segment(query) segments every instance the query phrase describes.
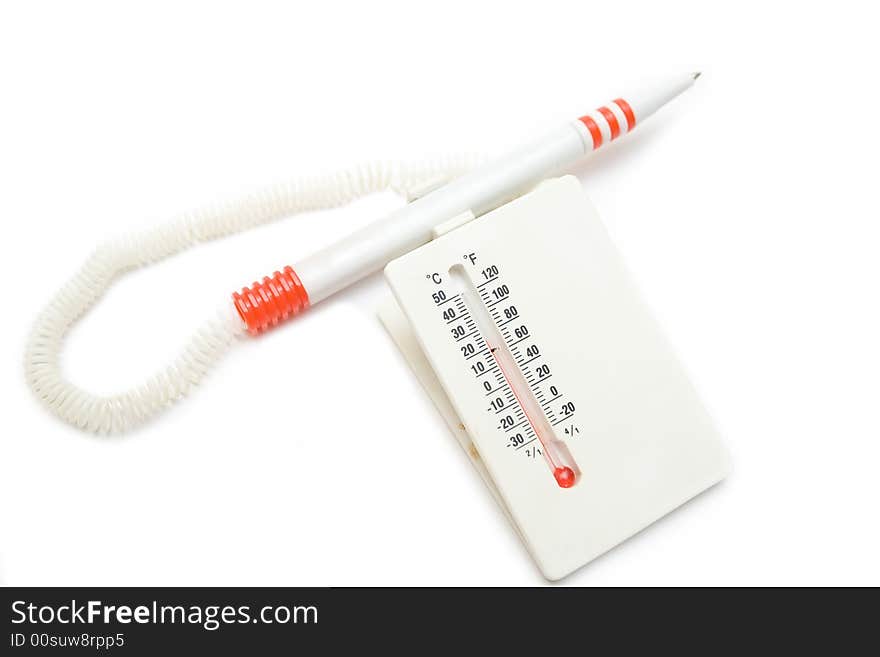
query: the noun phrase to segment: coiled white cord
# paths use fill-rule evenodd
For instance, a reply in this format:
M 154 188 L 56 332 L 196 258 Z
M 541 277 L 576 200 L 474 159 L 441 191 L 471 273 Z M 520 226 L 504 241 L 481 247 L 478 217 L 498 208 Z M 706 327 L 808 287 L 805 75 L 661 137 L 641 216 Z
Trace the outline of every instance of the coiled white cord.
M 109 242 L 99 247 L 72 278 L 59 290 L 38 317 L 28 340 L 25 355 L 26 379 L 39 399 L 58 417 L 79 428 L 100 433 L 120 433 L 141 424 L 186 395 L 196 386 L 237 338 L 245 334 L 245 327 L 230 301 L 192 336 L 177 358 L 142 384 L 112 396 L 97 396 L 68 381 L 61 372 L 59 357 L 65 334 L 120 275 L 133 269 L 154 263 L 197 244 L 254 228 L 297 213 L 339 207 L 368 194 L 390 189 L 408 198 L 431 181 L 454 178 L 473 167 L 479 160 L 472 156 L 455 156 L 416 164 L 380 163 L 356 167 L 333 174 L 300 180 L 274 186 L 236 202 L 195 211 L 152 229 Z

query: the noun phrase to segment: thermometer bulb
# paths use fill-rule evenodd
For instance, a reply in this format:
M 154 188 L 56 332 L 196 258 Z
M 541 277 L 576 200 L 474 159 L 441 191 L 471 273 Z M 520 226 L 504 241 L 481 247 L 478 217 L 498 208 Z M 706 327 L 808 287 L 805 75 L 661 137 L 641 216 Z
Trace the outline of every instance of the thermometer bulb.
M 554 476 L 559 486 L 563 488 L 568 488 L 574 485 L 576 478 L 575 472 L 570 468 L 566 466 L 556 467 L 554 471 Z

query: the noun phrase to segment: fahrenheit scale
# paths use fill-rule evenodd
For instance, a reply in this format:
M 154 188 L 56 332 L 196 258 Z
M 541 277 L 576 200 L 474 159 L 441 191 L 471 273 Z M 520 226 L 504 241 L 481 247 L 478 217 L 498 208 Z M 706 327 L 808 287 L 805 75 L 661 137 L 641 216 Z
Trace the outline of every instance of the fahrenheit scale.
M 599 555 L 725 477 L 729 461 L 715 428 L 664 336 L 642 301 L 605 229 L 574 177 L 547 180 L 535 190 L 480 217 L 461 215 L 436 228 L 432 242 L 391 262 L 384 271 L 394 295 L 379 315 L 547 578 L 557 580 Z

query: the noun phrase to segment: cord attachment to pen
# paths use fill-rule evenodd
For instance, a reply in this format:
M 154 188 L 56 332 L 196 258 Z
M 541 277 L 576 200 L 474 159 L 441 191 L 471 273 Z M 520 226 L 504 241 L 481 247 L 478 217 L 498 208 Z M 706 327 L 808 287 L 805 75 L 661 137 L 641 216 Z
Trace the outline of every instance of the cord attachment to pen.
M 249 287 L 242 288 L 241 292 L 233 292 L 232 297 L 236 310 L 252 335 L 259 334 L 287 319 L 298 314 L 309 307 L 308 293 L 292 267 L 287 266 L 281 272 L 275 271 L 271 277 L 264 277 L 262 282 L 255 282 Z

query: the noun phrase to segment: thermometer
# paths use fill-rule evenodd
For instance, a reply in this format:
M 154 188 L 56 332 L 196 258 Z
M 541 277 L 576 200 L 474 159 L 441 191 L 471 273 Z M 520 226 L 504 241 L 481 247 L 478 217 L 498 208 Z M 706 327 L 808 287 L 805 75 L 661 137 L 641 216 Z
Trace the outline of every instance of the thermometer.
M 465 360 L 472 361 L 470 368 L 476 381 L 481 379 L 479 391 L 489 399 L 487 412 L 499 418 L 498 428 L 509 437 L 508 445 L 515 451 L 525 450 L 526 455 L 543 454 L 552 474 L 560 487 L 569 488 L 575 484 L 579 470 L 565 443 L 555 437 L 551 425 L 574 416 L 575 404 L 568 400 L 556 404 L 560 418 L 553 405 L 564 397 L 556 385 L 542 386 L 552 378 L 550 366 L 546 361 L 530 369 L 528 365 L 541 358 L 541 353 L 519 311 L 509 285 L 504 282 L 500 266 L 494 263 L 483 269 L 478 277 L 479 283 L 473 283 L 462 264 L 455 264 L 448 272 L 454 295 L 439 302 L 438 307 L 450 303 L 454 305 L 443 312 L 443 317 L 452 327 L 450 331 Z M 475 264 L 478 255 L 471 253 L 467 258 Z M 434 294 L 446 297 L 442 291 Z
M 429 243 L 392 261 L 384 270 L 393 295 L 379 315 L 546 577 L 562 577 L 640 530 L 726 476 L 727 452 L 699 397 L 646 305 L 577 179 L 567 176 L 542 182 L 536 189 L 478 218 L 466 214 L 448 230 L 442 226 Z

